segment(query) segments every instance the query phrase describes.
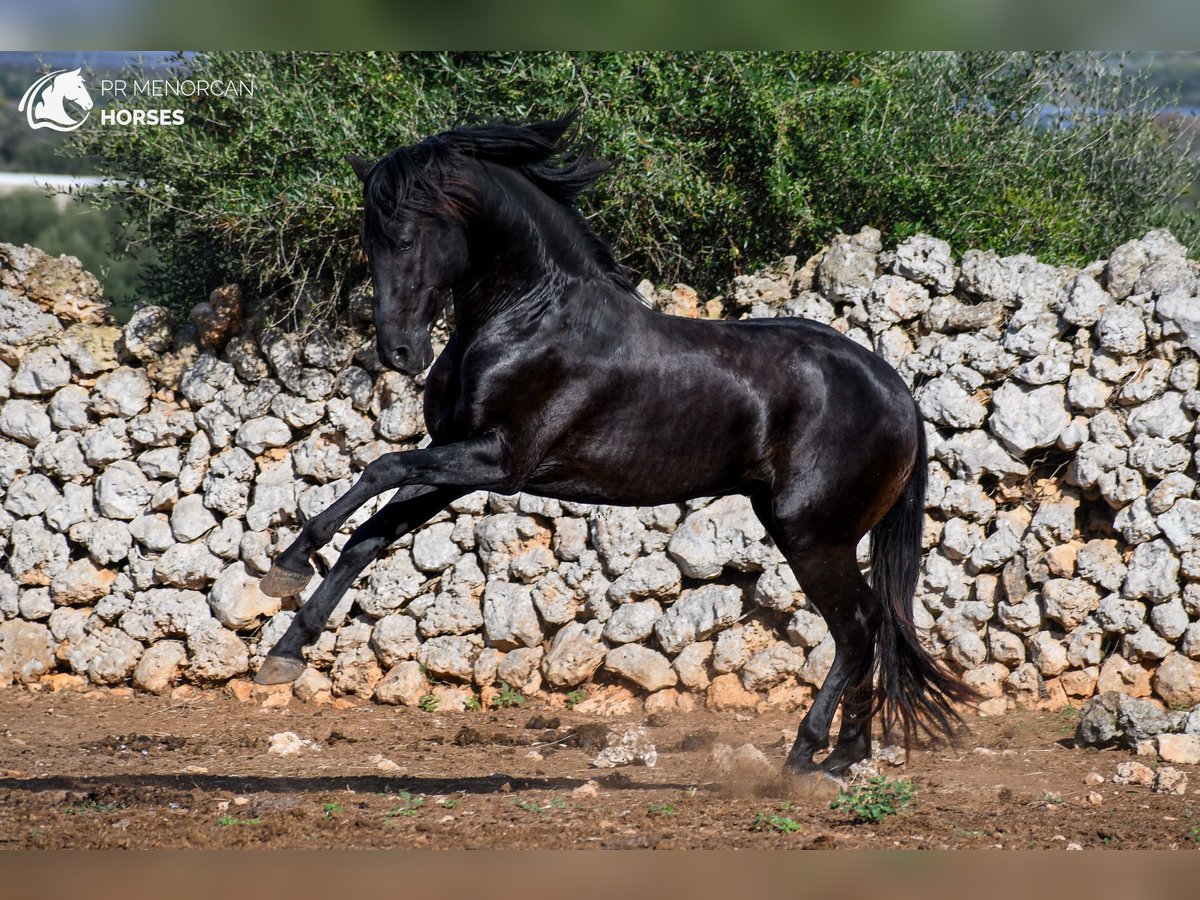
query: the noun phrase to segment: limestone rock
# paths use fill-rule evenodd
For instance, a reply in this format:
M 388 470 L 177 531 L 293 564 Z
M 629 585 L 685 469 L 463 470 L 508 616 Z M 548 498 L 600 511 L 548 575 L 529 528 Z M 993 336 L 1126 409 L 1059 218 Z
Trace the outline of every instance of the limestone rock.
M 1200 662 L 1194 661 L 1179 653 L 1170 653 L 1158 668 L 1154 676 L 1153 685 L 1155 692 L 1172 708 L 1190 708 L 1200 702 Z
M 1061 385 L 1050 385 L 1029 389 L 1007 381 L 992 394 L 993 410 L 988 427 L 1014 454 L 1021 455 L 1033 449 L 1052 446 L 1071 419 L 1066 407 L 1065 391 Z
M 0 623 L 0 687 L 14 682 L 30 685 L 55 668 L 54 647 L 50 630 L 43 624 L 13 619 Z
M 603 634 L 606 640 L 619 644 L 643 641 L 652 633 L 655 625 L 662 615 L 662 608 L 655 600 L 647 600 L 638 602 L 624 604 L 618 607 L 605 625 Z
M 187 639 L 190 662 L 188 668 L 189 677 L 200 682 L 219 683 L 246 672 L 249 665 L 248 649 L 235 633 L 225 628 L 216 619 L 210 619 L 189 633 Z
M 634 682 L 647 691 L 651 692 L 674 686 L 677 682 L 678 678 L 669 661 L 661 653 L 638 644 L 626 644 L 609 651 L 605 657 L 605 668 Z
M 209 605 L 214 617 L 229 629 L 239 630 L 251 627 L 264 617 L 269 617 L 280 609 L 280 599 L 265 595 L 259 588 L 259 578 L 248 572 L 242 563 L 236 562 L 225 567 L 216 578 L 209 592 Z
M 354 695 L 368 700 L 372 697 L 383 675 L 373 652 L 368 646 L 359 646 L 337 655 L 330 674 L 334 695 Z
M 450 677 L 465 682 L 470 682 L 473 674 L 473 663 L 481 648 L 482 640 L 476 635 L 464 636 L 440 636 L 431 638 L 422 643 L 418 651 L 418 661 L 434 676 Z
M 692 578 L 714 579 L 726 565 L 742 571 L 760 571 L 767 554 L 762 542 L 766 535 L 765 530 L 753 512 L 747 498 L 732 495 L 716 499 L 706 507 L 688 514 L 668 543 L 667 550 L 685 576 Z
M 662 647 L 667 653 L 677 653 L 686 645 L 698 640 L 703 640 L 721 628 L 732 624 L 740 617 L 742 609 L 742 594 L 735 586 L 707 585 L 694 590 L 684 592 L 656 624 L 655 632 Z
M 483 596 L 483 620 L 484 632 L 489 644 L 499 649 L 514 649 L 520 646 L 531 647 L 541 643 L 543 635 L 533 602 L 531 589 L 527 586 L 495 581 L 488 584 Z
M 586 623 L 572 622 L 560 629 L 553 638 L 550 649 L 543 661 L 542 669 L 547 681 L 554 688 L 572 687 L 588 679 L 604 660 L 608 649 L 601 639 L 604 623 L 594 620 Z
M 374 696 L 379 702 L 391 705 L 400 705 L 417 708 L 425 695 L 429 693 L 429 684 L 417 661 L 402 661 L 393 666 L 377 685 Z
M 186 664 L 187 656 L 184 644 L 178 641 L 159 641 L 147 648 L 138 661 L 133 673 L 133 684 L 140 689 L 155 694 L 161 694 L 167 691 L 176 680 Z

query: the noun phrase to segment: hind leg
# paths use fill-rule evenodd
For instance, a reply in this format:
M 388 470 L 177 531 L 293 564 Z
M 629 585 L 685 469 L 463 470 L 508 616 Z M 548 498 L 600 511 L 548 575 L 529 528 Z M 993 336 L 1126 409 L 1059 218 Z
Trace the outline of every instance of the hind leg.
M 827 746 L 833 717 L 849 686 L 850 691 L 843 709 L 843 720 L 837 746 L 821 767 L 832 774 L 841 774 L 854 763 L 870 755 L 871 696 L 870 683 L 875 642 L 879 626 L 880 610 L 874 594 L 858 569 L 853 546 L 842 545 L 837 547 L 808 548 L 801 554 L 784 550 L 802 588 L 826 621 L 835 644 L 834 662 L 799 728 L 796 740 L 787 758 L 786 767 L 794 771 L 814 770 L 813 754 Z
M 774 497 L 759 495 L 751 498 L 756 513 L 789 563 L 803 591 L 825 619 L 835 643 L 835 659 L 810 708 L 799 726 L 797 737 L 784 765 L 786 769 L 798 773 L 822 770 L 839 776 L 855 762 L 870 756 L 871 743 L 872 679 L 875 646 L 881 619 L 879 600 L 859 571 L 856 558 L 856 543 L 818 544 L 812 540 L 813 527 L 797 517 L 781 517 L 776 514 Z M 812 756 L 827 746 L 833 717 L 845 694 L 841 727 L 837 747 L 818 768 Z
M 873 686 L 874 662 L 874 645 L 867 648 L 865 663 L 857 681 L 851 680 L 843 696 L 841 726 L 836 744 L 832 752 L 821 762 L 821 768 L 833 775 L 842 775 L 855 763 L 869 758 L 871 754 L 871 730 L 874 695 Z

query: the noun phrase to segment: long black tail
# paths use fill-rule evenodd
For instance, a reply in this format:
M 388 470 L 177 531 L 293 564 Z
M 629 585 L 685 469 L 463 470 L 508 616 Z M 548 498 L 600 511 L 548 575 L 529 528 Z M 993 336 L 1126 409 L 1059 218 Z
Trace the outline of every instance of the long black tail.
M 883 619 L 878 638 L 876 661 L 877 674 L 876 711 L 880 713 L 885 736 L 890 736 L 898 723 L 903 729 L 906 748 L 918 730 L 932 737 L 940 734 L 953 739 L 956 727 L 963 723 L 954 705 L 979 701 L 976 692 L 938 664 L 919 641 L 913 617 L 914 598 L 919 579 L 928 464 L 924 426 L 918 410 L 916 461 L 908 482 L 898 500 L 870 533 L 871 583 L 883 606 Z

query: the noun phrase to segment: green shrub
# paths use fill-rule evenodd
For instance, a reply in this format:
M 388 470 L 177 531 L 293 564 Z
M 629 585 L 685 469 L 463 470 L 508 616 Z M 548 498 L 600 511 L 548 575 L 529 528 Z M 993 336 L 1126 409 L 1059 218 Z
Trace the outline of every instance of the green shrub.
M 151 291 L 185 309 L 224 279 L 239 279 L 262 292 L 287 291 L 298 281 L 315 278 L 331 283 L 335 297 L 366 274 L 357 243 L 360 187 L 343 158 L 348 151 L 374 157 L 466 119 L 552 117 L 579 104 L 582 134 L 615 169 L 582 203 L 597 228 L 635 273 L 663 283 L 682 279 L 709 293 L 730 277 L 790 252 L 806 255 L 838 232 L 872 223 L 892 241 L 922 230 L 949 239 L 958 251 L 971 247 L 1035 253 L 1052 262 L 1079 262 L 1102 254 L 1151 225 L 1170 225 L 1191 245 L 1198 229 L 1174 201 L 1193 182 L 1194 166 L 1169 123 L 1156 122 L 1141 84 L 1116 65 L 1081 54 L 1017 53 L 632 52 L 283 53 L 212 52 L 179 63 L 189 78 L 256 78 L 254 98 L 189 98 L 183 127 L 79 130 L 74 150 L 97 156 L 103 174 L 131 179 L 127 187 L 107 194 L 125 201 L 132 226 L 161 252 Z
M 910 804 L 914 797 L 915 791 L 910 781 L 878 776 L 870 778 L 866 784 L 840 790 L 838 797 L 830 804 L 833 810 L 843 810 L 851 814 L 856 824 L 876 824 L 897 813 Z

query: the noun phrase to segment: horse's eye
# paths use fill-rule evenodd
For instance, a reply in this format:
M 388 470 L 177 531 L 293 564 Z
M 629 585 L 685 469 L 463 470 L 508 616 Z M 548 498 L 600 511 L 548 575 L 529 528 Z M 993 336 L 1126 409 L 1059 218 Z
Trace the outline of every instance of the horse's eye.
M 410 250 L 413 248 L 414 244 L 413 240 L 409 239 L 405 239 L 398 242 L 397 249 L 402 252 Z

